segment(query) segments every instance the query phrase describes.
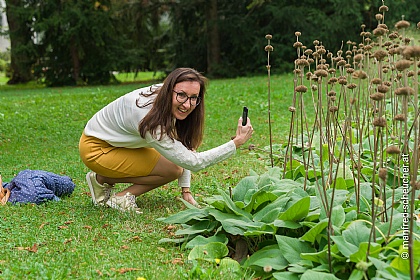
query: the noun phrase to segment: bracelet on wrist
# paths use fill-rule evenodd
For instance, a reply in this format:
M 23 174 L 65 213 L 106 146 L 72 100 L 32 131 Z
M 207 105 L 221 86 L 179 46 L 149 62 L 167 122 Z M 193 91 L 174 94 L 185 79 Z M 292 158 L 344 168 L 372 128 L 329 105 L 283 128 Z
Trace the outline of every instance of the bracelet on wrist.
M 191 194 L 191 191 L 189 190 L 182 190 L 182 194 L 187 193 Z

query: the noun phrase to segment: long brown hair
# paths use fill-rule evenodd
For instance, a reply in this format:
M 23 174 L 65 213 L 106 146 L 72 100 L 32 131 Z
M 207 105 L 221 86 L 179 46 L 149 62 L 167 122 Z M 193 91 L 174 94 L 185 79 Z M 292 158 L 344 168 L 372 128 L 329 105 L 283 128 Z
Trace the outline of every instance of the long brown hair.
M 139 129 L 140 135 L 144 138 L 147 132 L 151 133 L 153 137 L 156 137 L 156 133 L 160 126 L 162 132 L 160 139 L 164 133 L 172 139 L 178 140 L 189 149 L 196 149 L 201 145 L 202 141 L 204 128 L 205 104 L 205 95 L 207 83 L 207 78 L 195 70 L 190 68 L 177 68 L 167 76 L 163 83 L 162 87 L 148 95 L 157 94 L 151 109 L 139 124 Z M 172 114 L 172 109 L 173 91 L 176 84 L 185 81 L 190 81 L 199 82 L 200 86 L 199 96 L 201 97 L 201 101 L 189 115 L 183 120 L 176 120 L 174 123 L 174 118 Z M 150 102 L 142 105 L 137 104 L 137 106 L 142 107 L 150 105 Z

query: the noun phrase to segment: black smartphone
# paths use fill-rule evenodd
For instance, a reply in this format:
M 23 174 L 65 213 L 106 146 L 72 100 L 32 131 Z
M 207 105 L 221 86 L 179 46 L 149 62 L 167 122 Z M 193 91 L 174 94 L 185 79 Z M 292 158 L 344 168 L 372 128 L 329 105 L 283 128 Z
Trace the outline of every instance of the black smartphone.
M 248 113 L 248 109 L 247 107 L 243 107 L 242 120 L 242 126 L 245 126 L 247 123 Z

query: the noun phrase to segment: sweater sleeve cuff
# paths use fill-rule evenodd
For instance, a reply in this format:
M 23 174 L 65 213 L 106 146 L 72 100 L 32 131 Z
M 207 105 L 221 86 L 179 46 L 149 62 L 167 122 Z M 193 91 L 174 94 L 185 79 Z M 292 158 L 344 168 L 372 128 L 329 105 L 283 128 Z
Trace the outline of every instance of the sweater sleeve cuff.
M 190 187 L 191 179 L 191 171 L 187 169 L 184 169 L 183 173 L 178 179 L 178 183 L 179 187 Z

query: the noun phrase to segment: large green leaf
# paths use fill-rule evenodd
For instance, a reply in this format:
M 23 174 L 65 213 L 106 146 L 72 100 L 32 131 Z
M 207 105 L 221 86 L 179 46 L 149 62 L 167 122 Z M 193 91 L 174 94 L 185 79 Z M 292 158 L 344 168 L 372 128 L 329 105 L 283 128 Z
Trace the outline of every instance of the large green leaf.
M 342 226 L 346 219 L 346 217 L 344 209 L 341 205 L 338 205 L 334 206 L 331 212 L 331 219 L 332 225 L 337 227 L 338 228 Z M 327 218 L 327 216 L 324 210 L 322 207 L 320 215 L 320 219 L 322 220 Z
M 334 242 L 338 249 L 342 254 L 344 256 L 347 258 L 351 257 L 350 256 L 358 251 L 358 246 L 355 245 L 346 241 L 343 236 L 331 236 L 331 238 Z
M 376 258 L 370 257 L 369 258 L 369 259 L 373 264 L 376 268 L 376 278 L 373 279 L 400 280 L 409 280 L 411 279 L 409 273 L 404 273 L 399 270 L 394 268 L 387 263 L 383 261 Z M 400 258 L 394 258 L 397 259 L 402 259 Z
M 205 245 L 201 245 L 194 247 L 191 251 L 188 256 L 188 260 L 203 260 L 212 261 L 212 262 L 216 259 L 221 259 L 228 255 L 229 251 L 226 245 L 222 243 L 218 242 L 212 242 Z
M 271 202 L 277 199 L 278 196 L 271 192 L 270 190 L 271 186 L 265 186 L 257 190 L 252 190 L 248 192 L 245 198 L 245 205 L 244 210 L 249 213 L 261 206 L 262 204 L 266 204 Z
M 257 183 L 257 187 L 260 188 L 264 187 L 265 186 L 275 186 L 279 185 L 282 170 L 278 167 L 273 167 L 275 168 L 270 168 L 267 172 L 261 175 Z
M 359 247 L 358 251 L 352 254 L 351 254 L 349 258 L 351 262 L 357 263 L 361 261 L 366 261 L 366 259 L 368 248 L 369 250 L 369 256 L 377 258 L 379 254 L 382 250 L 382 246 L 379 244 L 372 242 L 369 244 L 368 242 L 364 242 L 359 245 Z
M 279 220 L 275 220 L 273 224 L 277 227 L 280 228 L 285 228 L 294 229 L 301 228 L 302 226 L 301 224 L 296 222 L 290 221 Z
M 277 280 L 299 280 L 299 274 L 294 273 L 290 272 L 276 272 L 271 275 Z
M 301 255 L 302 259 L 311 261 L 311 262 L 315 263 L 324 264 L 328 263 L 328 253 L 327 249 L 323 249 L 325 250 L 313 253 L 301 253 Z
M 212 231 L 219 223 L 218 221 L 203 220 L 194 224 L 183 229 L 180 229 L 175 232 L 175 235 L 179 236 L 182 235 L 189 235 L 201 233 L 207 233 Z
M 209 214 L 213 216 L 215 219 L 221 223 L 224 230 L 228 233 L 235 235 L 244 235 L 245 231 L 256 229 L 262 226 L 263 224 L 259 222 L 254 222 L 246 217 L 244 216 L 238 215 L 231 213 L 225 213 L 221 212 L 216 209 L 209 209 Z
M 218 242 L 222 243 L 226 245 L 228 242 L 228 238 L 223 234 L 216 234 L 218 235 L 214 235 L 207 238 L 201 235 L 198 235 L 187 243 L 185 247 L 188 248 L 192 248 L 196 246 L 203 245 L 205 245 L 212 242 Z
M 192 220 L 194 220 L 199 221 L 208 216 L 208 212 L 204 209 L 200 209 L 196 208 L 197 209 L 187 209 L 185 210 L 172 215 L 166 218 L 158 218 L 157 220 L 170 224 L 184 224 Z
M 294 204 L 284 212 L 280 215 L 278 219 L 288 221 L 299 221 L 306 217 L 309 211 L 310 201 L 310 197 L 308 196 L 301 199 Z
M 276 270 L 281 270 L 287 267 L 289 263 L 283 256 L 277 244 L 273 245 L 266 246 L 261 249 L 257 251 L 248 258 L 244 264 L 245 268 L 252 266 L 257 266 L 261 267 L 270 266 Z
M 300 240 L 305 241 L 307 241 L 313 244 L 316 240 L 322 238 L 321 233 L 326 229 L 328 225 L 328 221 L 325 221 L 325 220 L 318 223 L 303 235 L 300 239 Z
M 242 216 L 246 217 L 249 219 L 253 218 L 252 217 L 252 215 L 244 210 L 236 206 L 236 205 L 225 191 L 221 190 L 219 190 L 220 193 L 223 198 L 224 202 L 225 202 L 227 207 L 236 214 Z
M 371 230 L 366 226 L 365 222 L 361 221 L 354 221 L 349 224 L 349 225 L 342 233 L 343 238 L 348 242 L 358 247 L 361 243 L 365 242 L 369 242 Z
M 256 183 L 258 179 L 259 176 L 248 176 L 244 178 L 233 188 L 232 193 L 232 197 L 233 201 L 244 201 L 244 199 L 248 191 L 256 188 Z
M 236 272 L 240 271 L 241 269 L 241 265 L 236 261 L 230 258 L 226 257 L 220 260 L 219 269 L 223 271 Z
M 313 270 L 308 270 L 303 273 L 300 279 L 301 280 L 341 280 L 334 275 L 329 273 L 315 271 Z
M 394 211 L 394 215 L 392 217 L 392 223 L 389 221 L 384 223 L 376 224 L 377 230 L 377 236 L 381 236 L 381 233 L 387 236 L 389 231 L 390 236 L 391 235 L 392 235 L 399 231 L 403 225 L 403 215 L 400 213 L 395 213 Z
M 301 241 L 296 238 L 288 237 L 289 236 L 276 235 L 277 242 L 281 252 L 285 259 L 291 264 L 300 262 L 302 259 L 300 254 L 303 253 L 312 253 L 316 251 L 315 249 L 311 247 L 308 243 Z
M 221 211 L 227 211 L 225 210 L 226 204 L 222 196 L 220 195 L 212 195 L 214 196 L 206 197 L 205 196 L 204 201 L 215 208 L 220 210 Z
M 277 219 L 279 215 L 279 213 L 283 211 L 284 207 L 286 204 L 290 199 L 289 197 L 285 196 L 281 197 L 279 197 L 274 201 L 263 208 L 256 213 L 254 214 L 253 219 L 256 221 L 261 221 L 266 223 L 270 223 Z
M 258 208 L 263 209 L 268 204 L 274 201 L 278 198 L 276 195 L 271 192 L 262 189 L 255 193 L 254 193 L 251 199 L 251 202 L 246 206 L 245 210 L 250 213 L 251 213 L 255 210 L 259 211 L 258 210 Z

